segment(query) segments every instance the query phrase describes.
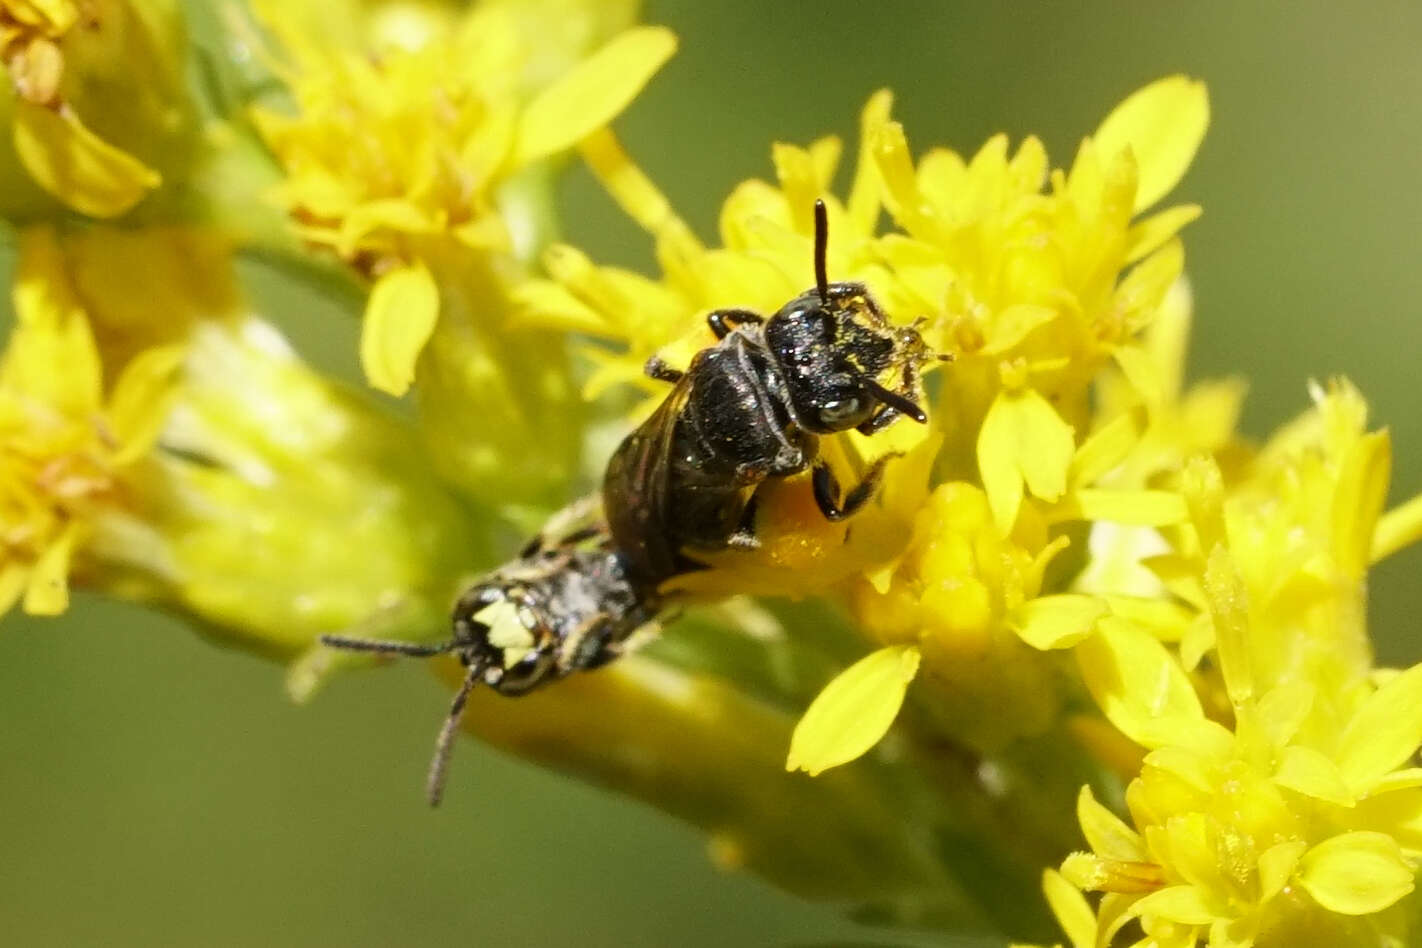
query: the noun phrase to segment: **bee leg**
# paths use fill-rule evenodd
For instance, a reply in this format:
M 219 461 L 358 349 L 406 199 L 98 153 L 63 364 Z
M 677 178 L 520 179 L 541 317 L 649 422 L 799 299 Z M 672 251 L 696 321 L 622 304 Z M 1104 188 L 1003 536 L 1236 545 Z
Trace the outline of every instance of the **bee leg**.
M 842 502 L 838 498 L 840 487 L 834 474 L 824 462 L 817 462 L 813 468 L 812 483 L 816 503 L 827 520 L 837 522 L 852 516 L 874 495 L 880 483 L 885 466 L 895 455 L 889 454 L 876 460 L 860 482 L 848 491 Z
M 864 435 L 872 435 L 886 427 L 901 416 L 901 412 L 894 408 L 886 406 L 877 413 L 857 426 L 855 430 Z
M 728 548 L 740 551 L 752 551 L 759 550 L 762 544 L 759 538 L 752 533 L 740 530 L 727 537 L 726 544 Z
M 729 309 L 713 311 L 706 317 L 709 326 L 718 339 L 724 339 L 736 326 L 744 324 L 759 324 L 764 322 L 763 316 L 748 310 Z
M 751 551 L 758 550 L 761 546 L 761 541 L 754 533 L 754 524 L 756 513 L 756 499 L 753 495 L 747 502 L 743 510 L 738 528 L 735 532 L 728 537 L 726 543 L 729 548 L 744 551 Z
M 662 360 L 659 356 L 653 355 L 644 363 L 644 374 L 651 378 L 661 381 L 672 383 L 677 383 L 684 377 L 685 373 L 672 367 Z

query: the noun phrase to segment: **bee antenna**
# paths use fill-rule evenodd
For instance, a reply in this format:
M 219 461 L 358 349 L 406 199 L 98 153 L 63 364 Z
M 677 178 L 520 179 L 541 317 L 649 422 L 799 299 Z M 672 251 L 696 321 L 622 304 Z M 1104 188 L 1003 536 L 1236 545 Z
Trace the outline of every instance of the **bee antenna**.
M 827 210 L 823 199 L 817 199 L 814 208 L 815 239 L 814 254 L 814 261 L 817 291 L 823 304 L 828 305 L 829 301 L 828 290 L 827 267 L 826 263 L 828 235 Z
M 435 753 L 431 762 L 426 785 L 426 794 L 430 807 L 438 807 L 442 799 L 449 761 L 455 735 L 462 717 L 468 696 L 478 682 L 484 669 L 483 663 L 475 662 L 470 664 L 466 675 L 450 706 L 446 719 L 437 739 Z
M 927 422 L 927 417 L 922 408 L 909 398 L 883 386 L 871 378 L 865 377 L 861 379 L 864 384 L 874 396 L 892 408 L 922 424 Z
M 318 638 L 322 644 L 330 647 L 354 651 L 360 651 L 420 657 L 428 657 L 447 653 L 458 649 L 462 643 L 458 641 L 452 641 L 430 645 L 400 641 L 357 638 L 338 635 L 322 635 Z

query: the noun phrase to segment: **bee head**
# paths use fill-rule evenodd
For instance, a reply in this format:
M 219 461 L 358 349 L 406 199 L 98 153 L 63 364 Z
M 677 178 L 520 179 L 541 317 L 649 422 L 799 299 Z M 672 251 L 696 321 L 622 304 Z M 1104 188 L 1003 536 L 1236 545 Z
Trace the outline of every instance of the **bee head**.
M 553 630 L 530 603 L 522 601 L 517 589 L 504 584 L 490 582 L 474 586 L 461 597 L 454 610 L 453 621 L 455 639 L 461 644 L 457 652 L 465 666 L 480 668 L 480 679 L 503 695 L 519 695 L 543 683 L 554 670 L 557 654 L 556 637 Z
M 898 345 L 896 336 L 861 283 L 827 283 L 823 296 L 818 288 L 809 290 L 787 304 L 766 322 L 765 337 L 782 371 L 793 406 L 802 425 L 812 432 L 827 433 L 850 429 L 868 420 L 879 408 L 877 377 L 895 364 Z
M 926 418 L 910 396 L 886 388 L 878 379 L 892 370 L 903 377 L 911 394 L 920 367 L 930 356 L 916 328 L 891 326 L 863 284 L 826 281 L 827 217 L 822 200 L 815 206 L 815 256 L 816 286 L 790 301 L 768 320 L 763 331 L 781 370 L 800 425 L 815 433 L 831 433 L 855 428 L 878 414 L 885 406 L 922 422 Z

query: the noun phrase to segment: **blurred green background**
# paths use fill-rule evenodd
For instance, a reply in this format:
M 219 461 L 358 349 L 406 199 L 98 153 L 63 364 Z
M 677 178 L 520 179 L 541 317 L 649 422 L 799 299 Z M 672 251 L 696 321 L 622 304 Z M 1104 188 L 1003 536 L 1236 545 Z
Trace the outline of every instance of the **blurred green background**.
M 697 834 L 655 813 L 466 744 L 458 751 L 446 806 L 432 813 L 421 804 L 421 778 L 447 696 L 416 664 L 341 680 L 305 709 L 284 701 L 280 668 L 206 644 L 168 618 L 82 597 L 60 622 L 6 617 L 0 641 L 0 943 L 20 945 L 389 945 L 454 943 L 535 946 L 902 944 L 903 938 L 850 925 L 831 907 L 804 905 L 755 881 L 713 871 Z M 972 152 L 993 131 L 1042 135 L 1056 164 L 1069 164 L 1077 142 L 1128 92 L 1165 73 L 1183 71 L 1208 81 L 1215 114 L 1206 144 L 1177 196 L 1203 203 L 1206 215 L 1185 233 L 1198 310 L 1194 376 L 1241 373 L 1252 382 L 1245 427 L 1258 436 L 1305 405 L 1305 380 L 1346 372 L 1370 398 L 1376 422 L 1392 427 L 1397 451 L 1393 499 L 1422 490 L 1422 418 L 1417 391 L 1422 334 L 1422 186 L 1422 7 L 1407 3 L 1198 4 L 1162 6 L 818 2 L 648 2 L 645 19 L 674 27 L 683 49 L 618 127 L 632 150 L 703 235 L 712 235 L 718 201 L 741 178 L 768 175 L 771 140 L 805 141 L 830 130 L 852 139 L 860 106 L 873 89 L 891 85 L 915 150 L 941 143 Z M 1418 661 L 1422 556 L 1412 550 L 1374 573 L 1372 615 L 1384 661 Z M 565 186 L 567 235 L 603 260 L 646 266 L 648 244 L 579 170 Z M 260 300 L 310 313 L 295 333 L 327 366 L 352 367 L 354 324 L 335 321 L 322 301 L 251 266 Z

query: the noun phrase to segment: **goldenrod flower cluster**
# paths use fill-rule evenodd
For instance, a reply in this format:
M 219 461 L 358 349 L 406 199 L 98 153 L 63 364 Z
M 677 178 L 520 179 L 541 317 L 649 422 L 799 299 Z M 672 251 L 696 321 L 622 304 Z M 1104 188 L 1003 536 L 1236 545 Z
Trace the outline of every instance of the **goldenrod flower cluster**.
M 1400 945 L 1418 937 L 1415 875 L 1422 852 L 1422 669 L 1375 668 L 1365 620 L 1370 565 L 1422 537 L 1422 498 L 1386 511 L 1391 445 L 1348 380 L 1309 382 L 1307 410 L 1259 446 L 1236 433 L 1243 383 L 1182 381 L 1193 305 L 1181 233 L 1201 209 L 1162 203 L 1186 173 L 1210 121 L 1204 85 L 1179 75 L 1153 82 L 1115 107 L 1060 168 L 1037 139 L 992 138 L 971 154 L 912 146 L 885 90 L 864 105 L 848 190 L 833 189 L 845 145 L 836 137 L 770 149 L 773 180 L 740 183 L 723 202 L 716 241 L 697 236 L 608 127 L 676 49 L 668 30 L 634 24 L 635 4 L 577 2 L 254 2 L 225 7 L 218 44 L 234 58 L 199 90 L 180 9 L 165 0 L 0 2 L 13 152 L 2 207 L 16 234 L 15 325 L 0 362 L 0 610 L 62 613 L 71 585 L 166 606 L 208 633 L 289 662 L 291 692 L 302 698 L 349 659 L 317 644 L 320 634 L 435 639 L 460 588 L 601 468 L 587 420 L 628 430 L 667 393 L 642 370 L 653 354 L 678 367 L 713 341 L 704 316 L 728 306 L 770 313 L 813 284 L 813 203 L 828 204 L 830 279 L 863 282 L 896 324 L 915 324 L 942 361 L 926 379 L 929 423 L 825 438 L 820 450 L 845 484 L 888 456 L 878 495 L 852 519 L 826 522 L 803 475 L 765 483 L 757 500 L 757 551 L 722 551 L 663 591 L 692 612 L 648 652 L 518 702 L 473 698 L 471 728 L 513 751 L 633 793 L 709 829 L 714 857 L 814 897 L 886 907 L 917 920 L 1035 938 L 1028 911 L 986 904 L 979 894 L 996 884 L 1002 902 L 1045 900 L 1072 946 Z M 283 315 L 249 302 L 234 260 L 253 243 L 353 292 L 363 385 L 347 385 L 306 363 L 283 334 Z M 653 242 L 658 274 L 600 265 L 556 234 L 555 175 L 580 159 Z M 287 236 L 272 241 L 258 207 L 280 216 Z M 746 595 L 801 602 L 765 610 Z M 409 393 L 415 413 L 387 404 Z

